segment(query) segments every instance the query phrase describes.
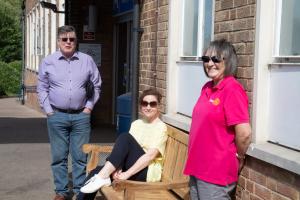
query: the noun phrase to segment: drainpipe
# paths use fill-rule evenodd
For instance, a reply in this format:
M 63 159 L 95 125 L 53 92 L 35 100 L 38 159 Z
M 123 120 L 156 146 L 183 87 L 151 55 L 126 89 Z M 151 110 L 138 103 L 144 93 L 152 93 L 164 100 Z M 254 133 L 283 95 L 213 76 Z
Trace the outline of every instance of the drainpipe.
M 22 63 L 21 80 L 21 104 L 24 105 L 25 103 L 25 70 L 25 33 L 26 29 L 25 16 L 25 0 L 23 0 L 22 7 L 21 23 L 22 23 L 21 27 L 22 31 Z
M 133 56 L 132 75 L 132 121 L 136 120 L 138 117 L 138 103 L 139 89 L 138 84 L 139 86 L 139 43 L 140 35 L 142 31 L 139 25 L 140 23 L 140 9 L 139 0 L 134 0 L 133 13 Z
M 70 23 L 71 17 L 71 0 L 65 0 L 65 25 L 71 25 L 71 21 Z

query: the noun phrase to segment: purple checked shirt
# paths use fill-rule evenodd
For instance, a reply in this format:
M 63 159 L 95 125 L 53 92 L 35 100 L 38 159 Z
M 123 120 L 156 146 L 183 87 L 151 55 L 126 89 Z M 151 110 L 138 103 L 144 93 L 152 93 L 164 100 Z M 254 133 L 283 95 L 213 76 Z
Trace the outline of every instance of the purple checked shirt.
M 58 51 L 44 58 L 41 63 L 39 69 L 37 91 L 40 104 L 43 109 L 47 114 L 53 112 L 51 105 L 61 109 L 69 109 L 78 110 L 85 107 L 92 110 L 100 95 L 101 78 L 97 67 L 94 61 L 89 55 L 79 52 L 75 52 L 73 56 L 68 60 L 64 57 L 60 51 Z M 94 83 L 94 95 L 92 99 L 86 100 L 85 82 L 89 79 Z

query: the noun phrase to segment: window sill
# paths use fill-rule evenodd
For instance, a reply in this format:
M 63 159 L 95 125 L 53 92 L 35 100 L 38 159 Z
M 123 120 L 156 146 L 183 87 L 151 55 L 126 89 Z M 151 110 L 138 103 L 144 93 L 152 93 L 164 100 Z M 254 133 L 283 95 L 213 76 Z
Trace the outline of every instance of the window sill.
M 274 165 L 300 175 L 300 152 L 299 152 L 289 149 L 273 144 L 269 143 L 255 144 L 252 143 L 249 148 L 247 152 L 247 154 L 258 159 L 262 160 L 266 162 Z
M 173 126 L 183 130 L 189 132 L 190 128 L 191 120 L 191 118 L 183 115 L 177 114 L 169 114 L 171 113 L 162 115 L 162 119 L 164 122 L 169 124 Z
M 202 61 L 190 60 L 180 60 L 176 61 L 177 65 L 179 63 L 195 63 L 199 64 L 204 63 Z

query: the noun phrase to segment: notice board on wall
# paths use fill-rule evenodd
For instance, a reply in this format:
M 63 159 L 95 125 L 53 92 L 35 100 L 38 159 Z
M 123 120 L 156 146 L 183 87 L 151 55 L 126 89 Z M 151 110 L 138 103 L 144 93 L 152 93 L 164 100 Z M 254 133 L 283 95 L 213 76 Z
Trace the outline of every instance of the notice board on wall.
M 97 66 L 101 66 L 101 44 L 97 44 L 83 43 L 79 43 L 79 51 L 85 53 L 89 55 L 93 58 L 95 63 L 96 63 Z

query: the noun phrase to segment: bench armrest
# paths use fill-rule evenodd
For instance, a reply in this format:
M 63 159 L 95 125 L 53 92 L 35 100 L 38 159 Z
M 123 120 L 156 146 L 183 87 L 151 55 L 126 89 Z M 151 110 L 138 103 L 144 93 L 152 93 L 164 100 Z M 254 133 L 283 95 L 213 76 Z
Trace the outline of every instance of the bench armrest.
M 113 186 L 115 190 L 121 190 L 128 189 L 133 190 L 131 189 L 138 190 L 167 190 L 179 188 L 185 188 L 189 187 L 188 185 L 189 181 L 187 180 L 176 181 L 168 182 L 144 182 L 138 181 L 124 180 L 122 181 L 115 181 L 113 182 Z
M 113 146 L 109 146 L 107 145 L 103 146 L 92 144 L 84 144 L 82 147 L 83 152 L 87 154 L 91 153 L 90 154 L 90 159 L 87 164 L 87 170 L 88 174 L 91 170 L 95 169 L 98 164 L 99 160 L 99 154 L 102 153 L 110 153 L 112 150 Z

